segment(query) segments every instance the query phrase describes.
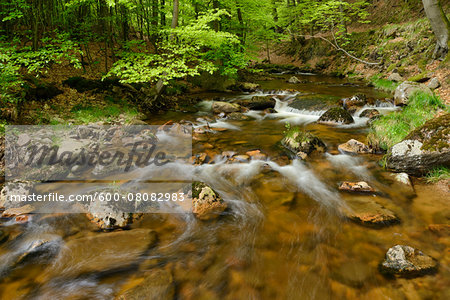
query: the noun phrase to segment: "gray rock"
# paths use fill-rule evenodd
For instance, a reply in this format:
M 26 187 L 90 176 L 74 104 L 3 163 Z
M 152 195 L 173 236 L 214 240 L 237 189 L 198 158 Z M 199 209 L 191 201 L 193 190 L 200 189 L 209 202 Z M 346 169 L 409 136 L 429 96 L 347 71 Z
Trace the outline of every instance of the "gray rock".
M 431 94 L 433 92 L 426 85 L 414 82 L 405 81 L 396 88 L 394 95 L 394 101 L 395 105 L 407 105 L 410 97 L 416 92 L 420 91 Z
M 403 77 L 398 73 L 395 72 L 391 74 L 388 78 L 388 80 L 396 82 L 400 82 L 404 81 Z
M 410 133 L 403 141 L 393 146 L 388 152 L 386 162 L 386 167 L 397 172 L 405 172 L 414 175 L 422 175 L 436 167 L 442 166 L 446 167 L 450 167 L 450 114 L 446 114 L 438 118 L 428 121 L 424 125 Z
M 391 275 L 396 275 L 408 277 L 419 276 L 432 273 L 437 270 L 437 261 L 431 257 L 412 247 L 403 245 L 396 245 L 387 251 L 385 260 L 381 263 L 380 268 L 383 273 Z
M 31 140 L 31 138 L 26 134 L 21 134 L 18 136 L 17 145 L 21 147 L 28 145 Z
M 344 109 L 339 107 L 335 107 L 328 110 L 318 119 L 318 123 L 323 124 L 332 125 L 336 125 L 349 124 L 354 123 L 354 120 L 352 116 L 349 112 Z
M 427 87 L 433 90 L 439 88 L 441 85 L 439 81 L 436 77 L 434 77 L 428 82 Z
M 218 114 L 221 113 L 227 113 L 238 112 L 242 109 L 240 109 L 240 105 L 232 103 L 225 102 L 219 101 L 214 101 L 212 105 L 212 110 L 213 112 Z

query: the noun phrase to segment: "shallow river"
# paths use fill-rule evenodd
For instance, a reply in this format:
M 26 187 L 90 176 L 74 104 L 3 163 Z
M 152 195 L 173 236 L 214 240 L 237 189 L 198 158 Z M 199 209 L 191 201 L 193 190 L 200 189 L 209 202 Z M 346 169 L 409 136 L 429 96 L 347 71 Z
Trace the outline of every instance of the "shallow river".
M 194 167 L 197 178 L 208 183 L 221 194 L 229 206 L 225 214 L 215 221 L 203 222 L 188 214 L 150 214 L 131 226 L 129 238 L 99 238 L 110 233 L 98 232 L 84 215 L 65 215 L 37 216 L 25 225 L 4 223 L 0 229 L 9 232 L 9 240 L 0 246 L 0 263 L 24 251 L 35 239 L 50 239 L 62 247 L 81 238 L 91 237 L 95 246 L 90 249 L 76 248 L 68 259 L 40 256 L 4 272 L 0 284 L 0 299 L 111 299 L 138 285 L 149 287 L 123 299 L 183 299 L 450 299 L 450 239 L 436 235 L 427 229 L 427 225 L 449 223 L 448 195 L 415 179 L 415 195 L 398 187 L 386 171 L 377 165 L 380 155 L 349 156 L 339 153 L 336 147 L 352 138 L 365 142 L 367 132 L 366 119 L 357 117 L 361 111 L 354 113 L 355 125 L 335 127 L 315 124 L 318 118 L 328 106 L 357 93 L 365 93 L 369 98 L 382 99 L 389 96 L 362 84 L 341 79 L 309 75 L 299 75 L 302 84 L 287 84 L 283 75 L 277 80 L 260 82 L 264 92 L 249 94 L 218 94 L 198 95 L 206 100 L 198 105 L 199 112 L 171 112 L 151 118 L 149 124 L 160 124 L 170 121 L 192 120 L 195 129 L 202 126 L 205 118 L 213 116 L 208 110 L 212 99 L 235 100 L 258 95 L 273 94 L 278 98 L 275 113 L 247 112 L 251 120 L 231 121 L 224 118 L 209 122 L 211 127 L 221 130 L 193 143 L 194 154 L 205 153 L 212 157 L 225 151 L 233 151 L 239 154 L 258 149 L 269 157 L 268 164 L 272 171 L 268 172 L 261 161 L 229 164 L 219 161 Z M 339 183 L 346 180 L 367 182 L 377 190 L 376 201 L 396 214 L 402 221 L 398 224 L 381 228 L 364 227 L 345 218 L 339 211 L 351 197 L 361 197 L 338 192 Z M 437 274 L 413 279 L 385 278 L 377 269 L 387 250 L 397 244 L 410 245 L 437 259 L 440 264 Z M 306 161 L 290 160 L 279 146 L 286 123 L 300 126 L 320 137 L 327 145 L 327 154 L 310 156 Z M 129 255 L 139 244 L 139 236 L 131 236 L 132 232 L 143 228 L 155 230 L 158 241 L 142 255 L 128 264 L 116 264 Z M 397 108 L 385 103 L 377 107 L 383 114 Z M 91 266 L 85 267 L 89 259 Z

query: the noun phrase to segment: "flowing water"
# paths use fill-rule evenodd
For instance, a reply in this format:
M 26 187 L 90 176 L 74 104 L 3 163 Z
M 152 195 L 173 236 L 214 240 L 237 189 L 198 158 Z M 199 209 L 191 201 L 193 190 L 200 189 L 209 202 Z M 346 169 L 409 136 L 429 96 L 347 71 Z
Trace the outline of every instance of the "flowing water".
M 68 248 L 69 243 L 88 236 L 95 240 L 106 233 L 98 232 L 84 215 L 38 215 L 25 225 L 3 223 L 0 229 L 9 232 L 9 241 L 0 246 L 0 260 L 3 264 L 0 291 L 0 299 L 112 299 L 127 289 L 140 284 L 147 278 L 162 271 L 172 275 L 155 277 L 153 287 L 141 299 L 168 299 L 161 288 L 173 283 L 176 299 L 448 299 L 450 294 L 449 239 L 432 233 L 426 228 L 431 223 L 448 223 L 450 216 L 446 194 L 415 180 L 416 197 L 401 189 L 377 163 L 381 156 L 373 155 L 352 156 L 339 153 L 336 146 L 353 138 L 364 142 L 367 134 L 366 118 L 358 118 L 360 111 L 354 113 L 355 124 L 335 127 L 315 124 L 321 113 L 341 98 L 364 92 L 370 98 L 383 99 L 388 96 L 357 82 L 349 82 L 341 79 L 309 75 L 298 75 L 304 83 L 294 85 L 285 83 L 286 75 L 276 80 L 261 82 L 264 92 L 249 94 L 218 94 L 198 95 L 206 100 L 197 106 L 198 112 L 170 112 L 150 118 L 149 124 L 160 124 L 170 121 L 190 120 L 197 129 L 208 123 L 211 128 L 220 130 L 205 135 L 208 139 L 194 142 L 193 153 L 207 153 L 211 158 L 228 150 L 241 154 L 257 148 L 268 156 L 269 160 L 230 164 L 220 159 L 198 166 L 182 165 L 180 169 L 207 183 L 220 193 L 229 206 L 226 213 L 217 220 L 203 222 L 188 214 L 151 214 L 133 224 L 129 234 L 141 228 L 153 229 L 157 234 L 158 242 L 130 265 L 115 267 L 118 262 L 133 255 L 130 238 L 99 240 L 95 248 L 69 253 L 69 264 L 57 255 L 52 255 L 52 244 Z M 338 193 L 337 185 L 344 180 L 357 181 L 364 180 L 377 189 L 376 201 L 394 212 L 401 220 L 400 224 L 377 229 L 362 226 L 348 220 L 341 213 L 348 200 L 356 195 Z M 411 245 L 439 260 L 440 268 L 437 274 L 414 279 L 386 278 L 379 273 L 378 266 L 388 249 L 397 244 Z M 208 110 L 212 98 L 230 101 L 268 94 L 277 96 L 276 112 L 267 114 L 256 111 L 246 112 L 252 120 L 232 121 L 222 118 L 206 121 L 213 116 Z M 305 162 L 289 159 L 279 145 L 286 123 L 301 126 L 318 136 L 327 144 L 328 150 L 325 155 L 313 155 Z M 50 241 L 45 254 L 5 271 L 8 261 L 16 259 L 38 240 Z M 389 104 L 382 102 L 374 105 L 383 113 L 397 109 Z

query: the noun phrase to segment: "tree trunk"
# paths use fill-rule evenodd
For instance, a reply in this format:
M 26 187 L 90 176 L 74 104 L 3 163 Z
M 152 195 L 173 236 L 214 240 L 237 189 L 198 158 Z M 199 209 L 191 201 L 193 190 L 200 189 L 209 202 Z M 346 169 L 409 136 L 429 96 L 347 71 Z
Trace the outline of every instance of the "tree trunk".
M 176 28 L 178 26 L 179 10 L 179 0 L 173 0 L 173 14 L 172 19 L 171 28 Z
M 432 29 L 436 37 L 437 41 L 435 50 L 433 56 L 434 59 L 439 59 L 443 60 L 448 53 L 449 49 L 449 40 L 450 24 L 438 0 L 422 0 L 427 18 L 429 19 Z

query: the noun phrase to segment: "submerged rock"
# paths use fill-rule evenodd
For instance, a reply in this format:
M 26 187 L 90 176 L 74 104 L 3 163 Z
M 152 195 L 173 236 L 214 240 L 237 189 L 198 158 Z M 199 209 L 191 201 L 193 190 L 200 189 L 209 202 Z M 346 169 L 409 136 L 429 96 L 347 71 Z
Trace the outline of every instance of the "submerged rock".
M 393 146 L 388 152 L 386 163 L 386 168 L 401 172 L 405 172 L 414 175 L 422 175 L 435 168 L 441 166 L 450 167 L 450 115 L 448 113 L 438 118 L 428 121 L 424 125 L 410 133 L 403 141 Z
M 232 88 L 245 92 L 255 92 L 259 87 L 260 89 L 260 85 L 255 83 L 245 82 L 239 82 Z
M 419 91 L 431 94 L 432 93 L 430 89 L 426 85 L 414 82 L 406 81 L 399 85 L 396 89 L 394 95 L 394 101 L 395 105 L 407 105 L 410 97 L 415 93 Z
M 237 102 L 239 105 L 243 106 L 252 110 L 263 110 L 273 108 L 275 107 L 276 101 L 274 97 L 272 96 L 254 96 L 250 99 L 247 99 L 241 100 Z
M 338 146 L 338 150 L 341 152 L 351 154 L 366 154 L 371 153 L 369 146 L 365 145 L 365 144 L 354 139 L 352 139 L 347 142 Z
M 147 272 L 143 281 L 136 286 L 128 290 L 127 290 L 116 298 L 118 300 L 139 300 L 143 299 L 154 300 L 169 300 L 174 299 L 175 293 L 175 285 L 172 274 L 167 270 L 163 270 L 155 269 Z
M 49 272 L 49 277 L 52 278 L 59 276 L 65 276 L 69 277 L 78 276 L 82 274 L 94 273 L 120 269 L 136 263 L 142 254 L 156 243 L 157 239 L 156 233 L 149 229 L 133 229 L 133 230 L 104 233 L 98 233 L 94 235 L 69 240 L 62 248 L 53 267 Z
M 216 218 L 227 208 L 227 204 L 226 204 L 218 193 L 204 183 L 200 182 L 194 182 L 192 185 L 192 203 L 193 205 L 192 210 L 194 214 L 198 219 L 203 220 L 210 220 Z
M 322 124 L 333 125 L 349 124 L 354 123 L 354 120 L 352 116 L 349 112 L 344 109 L 339 107 L 335 107 L 328 110 L 318 119 L 318 123 Z
M 2 230 L 0 230 L 0 245 L 8 240 L 9 236 L 9 233 L 6 232 Z
M 379 227 L 392 225 L 400 222 L 400 220 L 395 214 L 395 213 L 379 204 L 372 199 L 358 198 L 353 198 L 347 202 L 347 207 L 343 211 L 346 216 L 351 220 L 362 225 L 373 227 Z
M 2 217 L 6 218 L 10 218 L 22 215 L 25 215 L 30 213 L 34 211 L 35 210 L 33 206 L 29 204 L 27 204 L 20 207 L 11 208 L 7 209 L 3 212 Z
M 285 137 L 282 139 L 281 143 L 285 148 L 289 150 L 296 155 L 301 152 L 307 155 L 312 153 L 313 151 L 324 152 L 326 151 L 326 146 L 324 142 L 316 136 L 309 132 L 304 131 L 298 127 L 292 127 L 285 133 Z
M 339 189 L 339 190 L 344 191 L 350 192 L 367 193 L 374 193 L 375 191 L 375 189 L 370 186 L 370 185 L 363 181 L 359 182 L 344 182 L 340 184 Z
M 267 155 L 263 153 L 259 150 L 250 150 L 252 151 L 247 151 L 246 154 L 247 155 L 252 159 L 257 160 L 265 160 L 267 159 Z
M 396 275 L 408 277 L 419 276 L 432 273 L 436 271 L 438 265 L 436 260 L 417 249 L 404 245 L 396 245 L 387 251 L 385 260 L 380 264 L 380 268 L 383 273 L 391 275 Z
M 241 110 L 239 105 L 238 104 L 220 101 L 214 101 L 212 105 L 212 111 L 215 113 L 227 113 L 238 112 Z
M 361 117 L 369 118 L 371 120 L 376 118 L 380 116 L 380 112 L 376 109 L 366 109 L 360 114 L 360 118 Z

